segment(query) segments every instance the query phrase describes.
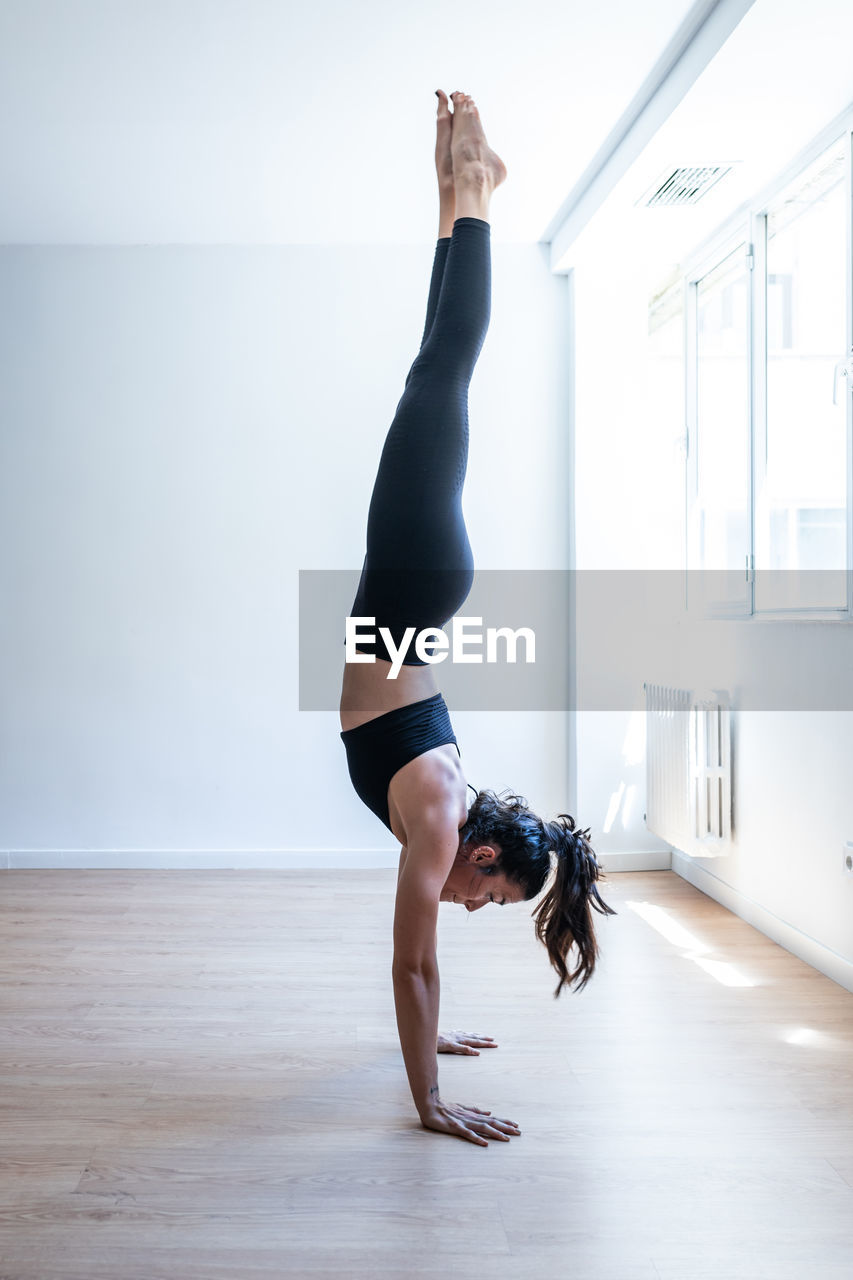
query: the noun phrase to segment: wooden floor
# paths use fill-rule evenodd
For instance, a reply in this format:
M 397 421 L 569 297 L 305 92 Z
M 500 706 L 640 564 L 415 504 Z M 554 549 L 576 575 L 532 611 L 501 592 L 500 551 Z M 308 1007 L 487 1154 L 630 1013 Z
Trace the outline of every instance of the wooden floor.
M 600 1280 L 849 1280 L 853 1272 L 853 997 L 670 872 L 612 875 L 605 896 L 620 914 L 601 923 L 602 961 L 586 992 L 553 1002 L 551 974 L 525 905 L 468 914 L 448 904 L 440 913 L 443 1026 L 495 1035 L 501 1047 L 475 1058 L 441 1058 L 442 1094 L 516 1119 L 524 1136 L 486 1149 L 421 1130 L 411 1105 L 395 1032 L 389 973 L 394 872 L 21 871 L 0 872 L 2 991 L 0 1022 L 0 1280 L 242 1280 L 257 1276 L 380 1277 L 468 1276 Z

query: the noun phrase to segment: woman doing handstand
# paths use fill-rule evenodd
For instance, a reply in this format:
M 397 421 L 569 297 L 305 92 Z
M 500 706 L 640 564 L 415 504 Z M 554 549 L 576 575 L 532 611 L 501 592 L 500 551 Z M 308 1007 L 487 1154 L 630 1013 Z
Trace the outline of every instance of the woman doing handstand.
M 393 984 L 400 1042 L 413 1098 L 423 1126 L 483 1145 L 519 1134 L 518 1125 L 488 1112 L 445 1102 L 438 1093 L 436 1051 L 469 1053 L 494 1044 L 490 1037 L 438 1035 L 439 993 L 436 934 L 438 903 L 450 901 L 473 912 L 490 903 L 501 905 L 533 899 L 544 889 L 556 854 L 554 881 L 535 911 L 536 933 L 546 946 L 560 983 L 581 989 L 592 975 L 598 952 L 591 909 L 613 915 L 595 886 L 602 873 L 586 837 L 568 814 L 543 822 L 519 796 L 480 791 L 469 808 L 460 754 L 445 703 L 428 662 L 407 651 L 397 678 L 389 679 L 393 657 L 408 629 L 437 629 L 455 615 L 473 583 L 473 559 L 460 506 L 468 452 L 468 388 L 489 322 L 491 283 L 489 206 L 493 191 L 507 177 L 503 163 L 487 142 L 474 101 L 464 93 L 438 94 L 436 161 L 440 199 L 440 219 L 423 340 L 384 444 L 368 514 L 366 555 L 351 616 L 375 618 L 376 636 L 357 645 L 362 661 L 346 662 L 339 711 L 349 771 L 356 792 L 402 843 L 393 927 Z M 566 959 L 573 945 L 578 955 L 573 971 Z M 379 629 L 388 628 L 390 650 Z

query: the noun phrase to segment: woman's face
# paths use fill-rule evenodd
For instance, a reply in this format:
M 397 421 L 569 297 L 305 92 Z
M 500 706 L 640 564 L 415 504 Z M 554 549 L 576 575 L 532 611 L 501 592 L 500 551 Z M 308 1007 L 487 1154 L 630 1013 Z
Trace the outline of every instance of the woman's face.
M 453 903 L 463 906 L 470 912 L 489 904 L 504 905 L 524 900 L 524 894 L 520 885 L 510 880 L 503 874 L 487 874 L 488 869 L 500 858 L 496 846 L 480 845 L 470 849 L 466 848 L 460 849 L 440 896 L 440 901 Z

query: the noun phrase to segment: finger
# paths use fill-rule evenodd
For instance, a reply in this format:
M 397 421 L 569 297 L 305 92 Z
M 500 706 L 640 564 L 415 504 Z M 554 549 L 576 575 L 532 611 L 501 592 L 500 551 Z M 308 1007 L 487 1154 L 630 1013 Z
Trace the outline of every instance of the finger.
M 462 1122 L 457 1120 L 454 1125 L 452 1131 L 455 1135 L 470 1141 L 478 1145 L 488 1145 L 486 1139 Z
M 520 1136 L 520 1129 L 513 1122 L 503 1121 L 495 1117 L 491 1117 L 487 1120 L 479 1122 L 488 1130 L 494 1130 L 507 1137 L 513 1137 Z
M 503 1132 L 508 1134 L 510 1136 L 520 1136 L 521 1131 L 517 1126 L 499 1121 L 493 1119 L 490 1123 Z
M 507 1132 L 516 1133 L 520 1133 L 519 1127 L 515 1122 L 498 1117 L 493 1116 L 491 1112 L 487 1111 L 482 1111 L 475 1108 L 459 1108 L 462 1110 L 474 1113 L 478 1117 L 488 1117 L 481 1122 L 492 1125 L 504 1127 Z M 466 1118 L 466 1123 L 472 1123 L 472 1121 Z
M 478 1145 L 488 1145 L 486 1139 L 477 1134 L 462 1121 L 452 1114 L 445 1114 L 443 1123 L 436 1123 L 425 1125 L 426 1128 L 468 1140 Z
M 476 1132 L 498 1140 L 506 1142 L 510 1141 L 511 1134 L 505 1133 L 490 1123 L 483 1121 L 481 1122 L 471 1123 L 471 1127 L 475 1129 Z

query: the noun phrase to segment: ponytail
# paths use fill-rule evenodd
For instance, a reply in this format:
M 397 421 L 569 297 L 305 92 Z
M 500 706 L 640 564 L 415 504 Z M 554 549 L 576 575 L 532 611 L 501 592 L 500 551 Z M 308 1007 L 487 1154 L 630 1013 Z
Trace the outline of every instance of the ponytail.
M 526 899 L 533 899 L 543 890 L 552 868 L 551 853 L 556 853 L 556 875 L 549 889 L 533 912 L 536 936 L 543 942 L 559 979 L 554 995 L 558 998 L 564 986 L 581 991 L 593 974 L 599 952 L 594 931 L 592 908 L 605 916 L 618 914 L 601 899 L 595 881 L 605 878 L 589 842 L 590 830 L 577 830 L 574 818 L 564 813 L 548 823 L 529 810 L 526 799 L 509 791 L 499 795 L 487 789 L 477 792 L 460 833 L 463 843 L 495 843 L 501 853 L 486 875 L 501 872 L 522 887 Z M 573 945 L 577 950 L 577 965 L 572 972 L 565 963 Z
M 559 982 L 553 994 L 557 999 L 565 985 L 579 992 L 584 988 L 594 971 L 599 950 L 594 930 L 592 908 L 604 915 L 616 915 L 615 911 L 602 900 L 595 883 L 604 876 L 589 843 L 589 830 L 578 830 L 572 817 L 562 813 L 555 821 L 542 823 L 557 858 L 556 875 L 551 887 L 534 912 L 536 935 L 546 946 L 552 966 L 558 974 Z M 577 966 L 570 972 L 566 960 L 573 944 L 577 952 Z

